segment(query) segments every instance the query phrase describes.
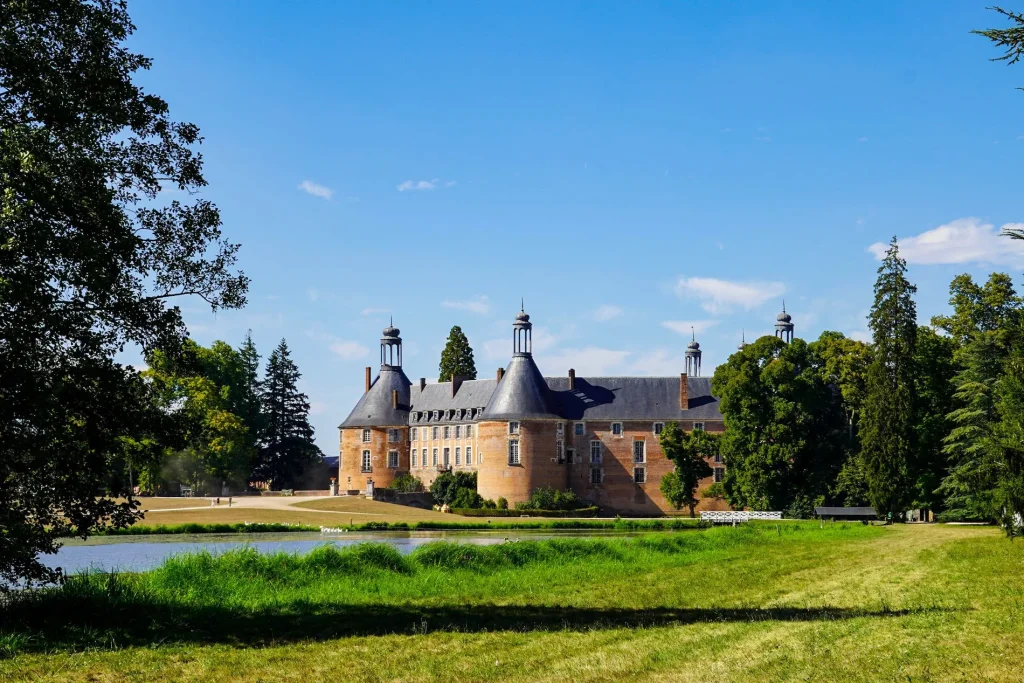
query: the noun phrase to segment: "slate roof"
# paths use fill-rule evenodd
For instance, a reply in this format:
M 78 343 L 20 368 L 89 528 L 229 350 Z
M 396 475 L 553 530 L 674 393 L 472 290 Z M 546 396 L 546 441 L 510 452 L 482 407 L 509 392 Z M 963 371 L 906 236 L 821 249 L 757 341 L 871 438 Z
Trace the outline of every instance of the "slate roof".
M 338 428 L 404 425 L 408 422 L 411 383 L 399 366 L 381 366 L 380 372 L 368 391 L 364 393 L 350 414 Z M 393 408 L 392 390 L 398 390 L 398 408 Z
M 562 416 L 558 414 L 557 401 L 553 401 L 553 395 L 531 356 L 527 354 L 518 354 L 513 356 L 502 378 L 486 406 L 483 419 L 506 420 L 529 419 L 557 419 Z
M 463 410 L 484 408 L 490 399 L 497 384 L 497 379 L 464 380 L 459 387 L 454 398 L 451 394 L 451 382 L 428 384 L 421 390 L 418 383 L 412 386 L 410 395 L 411 409 L 417 412 L 427 412 L 463 409 Z M 468 418 L 462 418 L 464 422 Z
M 667 421 L 690 420 L 722 420 L 718 399 L 711 396 L 711 378 L 687 377 L 687 385 L 689 410 L 680 410 L 680 376 L 670 377 L 611 377 L 575 378 L 575 392 L 568 391 L 568 377 L 545 378 L 556 399 L 559 414 L 568 420 L 650 420 Z

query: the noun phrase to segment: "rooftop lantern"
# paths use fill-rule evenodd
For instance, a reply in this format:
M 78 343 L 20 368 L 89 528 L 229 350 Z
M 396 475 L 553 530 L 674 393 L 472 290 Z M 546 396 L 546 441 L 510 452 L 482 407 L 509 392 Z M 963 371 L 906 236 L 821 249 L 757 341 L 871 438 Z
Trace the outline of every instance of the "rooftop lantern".
M 700 369 L 702 352 L 699 344 L 695 340 L 695 332 L 693 327 L 691 327 L 691 341 L 687 346 L 684 356 L 687 375 L 696 377 L 700 377 Z
M 393 318 L 388 326 L 383 330 L 381 341 L 381 367 L 401 367 L 402 363 L 402 341 L 400 337 L 400 329 L 393 327 Z
M 521 311 L 516 316 L 513 326 L 514 345 L 513 352 L 513 356 L 532 356 L 532 325 L 529 315 L 525 313 L 524 306 L 521 300 Z
M 791 342 L 794 334 L 794 325 L 792 321 L 792 317 L 786 312 L 784 301 L 782 312 L 778 314 L 775 326 L 775 335 L 787 344 Z

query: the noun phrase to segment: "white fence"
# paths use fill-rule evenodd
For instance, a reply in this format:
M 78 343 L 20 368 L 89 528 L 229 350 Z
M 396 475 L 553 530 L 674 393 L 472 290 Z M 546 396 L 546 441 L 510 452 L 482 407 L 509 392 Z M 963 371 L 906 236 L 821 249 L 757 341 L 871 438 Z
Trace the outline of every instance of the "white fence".
M 776 511 L 701 511 L 701 520 L 716 523 L 723 523 L 746 522 L 752 520 L 782 520 L 782 512 Z

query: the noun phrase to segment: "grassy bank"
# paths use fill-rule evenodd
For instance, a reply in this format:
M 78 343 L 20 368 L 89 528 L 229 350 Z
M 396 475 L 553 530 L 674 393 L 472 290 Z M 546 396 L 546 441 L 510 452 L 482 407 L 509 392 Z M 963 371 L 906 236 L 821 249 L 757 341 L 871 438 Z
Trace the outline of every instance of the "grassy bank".
M 434 542 L 403 557 L 387 546 L 368 544 L 341 550 L 322 548 L 305 556 L 262 556 L 252 551 L 177 557 L 151 573 L 78 576 L 62 588 L 21 596 L 2 611 L 0 679 L 21 680 L 472 680 L 1018 680 L 1024 660 L 1019 644 L 1024 636 L 1024 546 L 1001 539 L 997 530 L 977 528 L 828 526 L 786 523 L 614 539 L 570 539 L 476 547 Z

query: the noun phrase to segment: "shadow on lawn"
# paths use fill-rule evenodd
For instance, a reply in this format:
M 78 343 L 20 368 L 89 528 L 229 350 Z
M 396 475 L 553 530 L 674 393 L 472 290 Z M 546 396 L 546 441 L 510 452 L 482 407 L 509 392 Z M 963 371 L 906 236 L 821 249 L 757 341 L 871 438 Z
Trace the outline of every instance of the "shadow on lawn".
M 243 646 L 355 636 L 399 634 L 423 634 L 433 632 L 533 631 L 586 630 L 621 627 L 647 627 L 683 624 L 773 621 L 828 621 L 867 618 L 901 617 L 910 614 L 956 611 L 938 607 L 909 610 L 874 610 L 831 608 L 671 608 L 627 609 L 532 605 L 414 606 L 293 604 L 284 609 L 249 611 L 212 606 L 196 607 L 165 603 L 129 604 L 65 604 L 0 612 L 0 657 L 21 652 L 70 648 L 183 643 L 223 643 Z

